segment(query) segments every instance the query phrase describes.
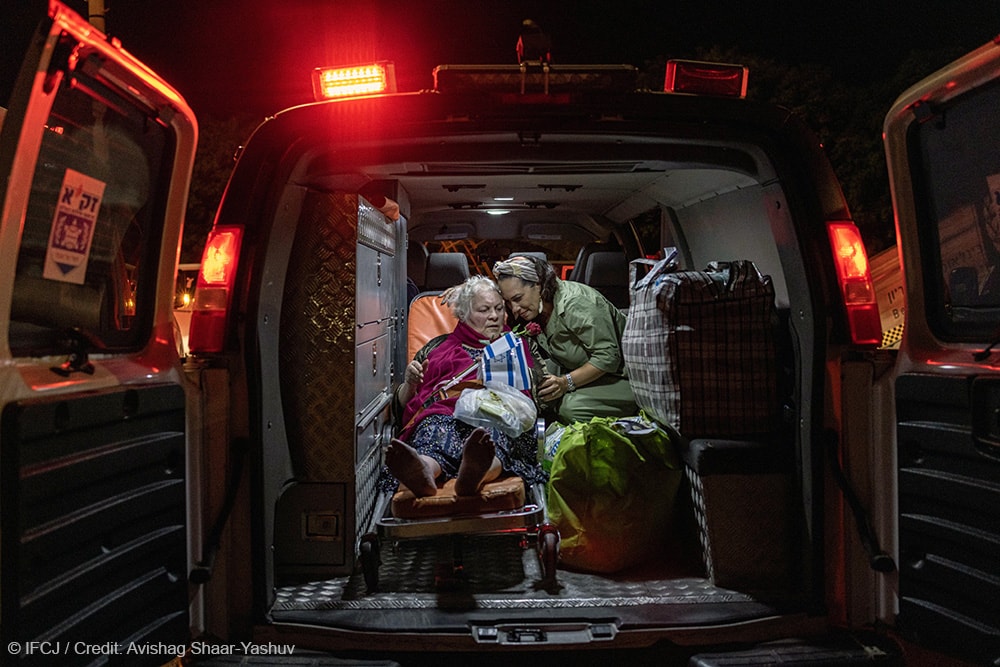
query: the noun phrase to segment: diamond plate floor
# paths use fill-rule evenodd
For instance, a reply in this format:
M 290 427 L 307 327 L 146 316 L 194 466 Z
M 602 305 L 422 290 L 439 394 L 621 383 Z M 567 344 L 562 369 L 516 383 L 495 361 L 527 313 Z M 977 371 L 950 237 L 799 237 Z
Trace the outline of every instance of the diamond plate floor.
M 636 606 L 755 602 L 749 595 L 713 586 L 695 566 L 673 564 L 630 571 L 622 575 L 606 576 L 559 570 L 555 586 L 543 584 L 540 565 L 533 545 L 524 548 L 518 535 L 492 535 L 461 537 L 462 570 L 453 573 L 454 540 L 450 537 L 426 540 L 409 540 L 382 547 L 378 592 L 368 593 L 360 570 L 350 577 L 279 587 L 272 612 L 381 609 L 440 609 L 452 606 L 464 608 L 493 609 L 619 608 Z

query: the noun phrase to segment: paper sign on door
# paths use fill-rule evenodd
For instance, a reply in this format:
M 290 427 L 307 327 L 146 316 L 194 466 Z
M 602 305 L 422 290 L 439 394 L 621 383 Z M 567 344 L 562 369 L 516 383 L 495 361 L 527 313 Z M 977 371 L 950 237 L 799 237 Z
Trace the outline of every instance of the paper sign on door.
M 44 278 L 83 285 L 90 256 L 94 231 L 106 183 L 70 169 L 66 169 L 50 233 L 43 273 Z

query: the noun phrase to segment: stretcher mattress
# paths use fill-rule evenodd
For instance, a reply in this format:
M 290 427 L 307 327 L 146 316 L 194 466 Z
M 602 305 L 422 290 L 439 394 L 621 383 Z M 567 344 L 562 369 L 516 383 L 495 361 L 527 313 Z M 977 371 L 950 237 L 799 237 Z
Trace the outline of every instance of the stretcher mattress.
M 525 488 L 522 478 L 513 476 L 499 479 L 483 485 L 478 495 L 472 496 L 458 496 L 454 489 L 455 480 L 451 479 L 438 489 L 436 495 L 416 498 L 411 491 L 403 487 L 394 494 L 391 503 L 392 516 L 399 519 L 419 519 L 466 514 L 482 514 L 519 509 L 525 505 Z

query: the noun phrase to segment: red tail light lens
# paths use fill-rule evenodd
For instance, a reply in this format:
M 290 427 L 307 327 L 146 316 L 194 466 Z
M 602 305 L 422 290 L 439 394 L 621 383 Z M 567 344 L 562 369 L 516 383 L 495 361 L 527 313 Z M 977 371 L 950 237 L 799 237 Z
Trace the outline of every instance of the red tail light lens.
M 664 90 L 671 92 L 745 98 L 747 91 L 748 68 L 742 65 L 681 60 L 669 60 L 667 63 Z
M 312 77 L 314 97 L 317 101 L 340 98 L 395 92 L 395 76 L 393 63 L 387 62 L 374 63 L 344 67 L 323 67 L 314 69 Z
M 219 226 L 211 231 L 207 240 L 197 281 L 191 318 L 188 345 L 191 353 L 209 353 L 222 351 L 224 342 L 227 318 L 231 303 L 242 238 L 243 228 L 236 226 Z
M 882 340 L 881 322 L 866 252 L 858 228 L 851 222 L 830 222 L 827 228 L 839 285 L 846 311 L 852 342 L 857 345 L 880 345 Z

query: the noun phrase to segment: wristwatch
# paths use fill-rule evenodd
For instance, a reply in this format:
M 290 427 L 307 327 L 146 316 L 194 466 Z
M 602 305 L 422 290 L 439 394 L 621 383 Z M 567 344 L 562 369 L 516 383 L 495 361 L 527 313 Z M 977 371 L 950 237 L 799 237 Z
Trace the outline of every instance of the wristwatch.
M 576 386 L 571 374 L 568 373 L 564 376 L 567 382 L 567 393 L 572 392 L 576 390 Z

